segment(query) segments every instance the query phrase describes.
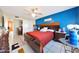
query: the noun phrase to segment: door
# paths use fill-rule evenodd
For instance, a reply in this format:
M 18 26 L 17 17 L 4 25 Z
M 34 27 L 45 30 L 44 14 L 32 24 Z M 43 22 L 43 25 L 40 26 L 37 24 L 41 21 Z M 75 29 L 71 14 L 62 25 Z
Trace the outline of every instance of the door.
M 8 28 L 9 32 L 13 31 L 13 22 L 12 21 L 8 21 Z

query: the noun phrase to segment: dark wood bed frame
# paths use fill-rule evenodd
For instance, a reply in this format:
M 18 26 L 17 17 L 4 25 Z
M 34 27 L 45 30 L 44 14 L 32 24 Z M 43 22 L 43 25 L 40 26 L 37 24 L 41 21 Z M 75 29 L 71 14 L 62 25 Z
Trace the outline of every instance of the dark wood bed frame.
M 39 41 L 27 34 L 24 34 L 25 40 L 36 53 L 43 53 L 43 46 L 44 48 L 43 44 L 39 43 L 41 42 Z M 40 28 L 47 27 L 54 30 L 58 31 L 60 27 L 60 23 L 58 22 L 54 22 L 50 24 L 42 24 L 41 23 Z M 53 37 L 52 39 L 54 39 Z

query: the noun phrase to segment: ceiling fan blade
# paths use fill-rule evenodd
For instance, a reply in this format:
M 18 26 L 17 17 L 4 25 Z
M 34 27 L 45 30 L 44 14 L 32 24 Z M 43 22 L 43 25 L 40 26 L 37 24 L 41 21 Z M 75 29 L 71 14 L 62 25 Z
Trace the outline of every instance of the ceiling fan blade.
M 27 15 L 31 15 L 31 12 L 28 10 L 24 9 L 24 10 Z
M 29 12 L 29 10 L 25 9 L 24 10 L 24 11 Z
M 37 13 L 40 15 L 42 15 L 42 13 Z
M 34 13 L 37 15 L 42 15 L 42 13 Z

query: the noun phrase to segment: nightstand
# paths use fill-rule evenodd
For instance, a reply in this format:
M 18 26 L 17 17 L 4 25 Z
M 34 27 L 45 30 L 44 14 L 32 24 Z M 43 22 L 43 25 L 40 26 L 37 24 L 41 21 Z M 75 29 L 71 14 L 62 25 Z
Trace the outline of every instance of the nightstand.
M 61 38 L 65 38 L 65 33 L 59 32 L 55 32 L 54 36 L 55 35 L 54 37 L 56 41 L 57 40 Z

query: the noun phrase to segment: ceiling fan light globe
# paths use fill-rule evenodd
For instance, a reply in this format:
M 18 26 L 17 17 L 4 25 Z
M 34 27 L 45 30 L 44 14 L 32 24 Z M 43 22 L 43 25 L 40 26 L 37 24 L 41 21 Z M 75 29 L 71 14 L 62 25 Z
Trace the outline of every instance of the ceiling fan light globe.
M 37 11 L 39 10 L 34 10 L 35 13 L 39 12 Z
M 32 13 L 32 17 L 36 17 L 36 14 Z

